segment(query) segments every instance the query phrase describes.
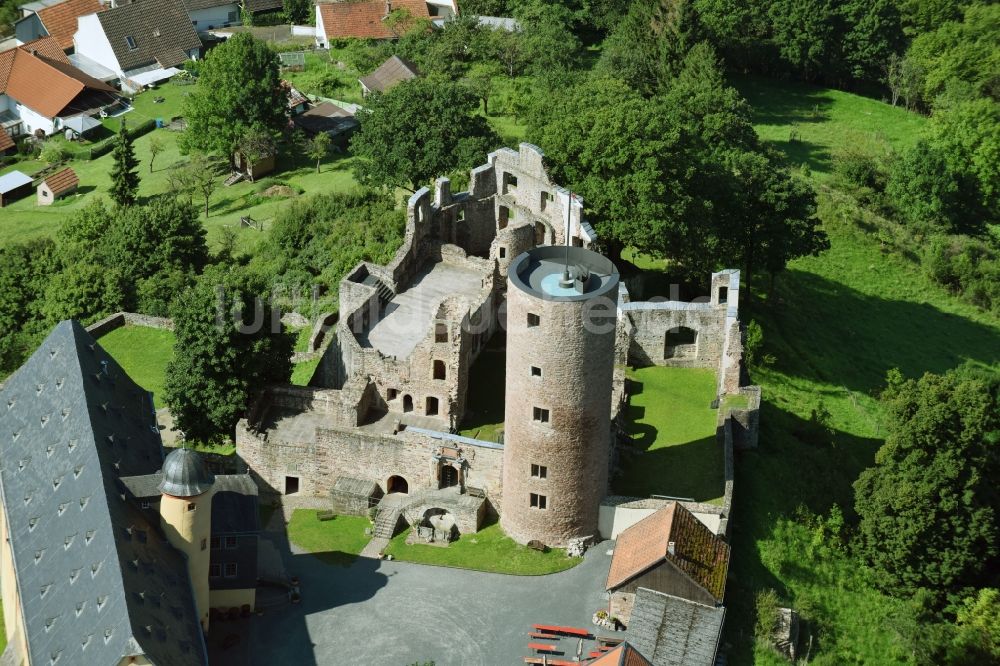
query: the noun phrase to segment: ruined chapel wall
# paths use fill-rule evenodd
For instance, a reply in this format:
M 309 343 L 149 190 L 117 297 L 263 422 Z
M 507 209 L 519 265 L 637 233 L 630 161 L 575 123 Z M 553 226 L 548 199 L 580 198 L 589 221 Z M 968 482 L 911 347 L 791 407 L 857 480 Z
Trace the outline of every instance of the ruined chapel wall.
M 654 365 L 662 366 L 718 368 L 723 354 L 725 337 L 725 311 L 709 304 L 672 302 L 652 303 L 628 303 L 623 309 L 633 329 L 629 345 L 628 364 L 642 367 Z M 669 358 L 665 357 L 667 332 L 682 327 L 692 329 L 697 332 L 696 349 L 679 357 Z

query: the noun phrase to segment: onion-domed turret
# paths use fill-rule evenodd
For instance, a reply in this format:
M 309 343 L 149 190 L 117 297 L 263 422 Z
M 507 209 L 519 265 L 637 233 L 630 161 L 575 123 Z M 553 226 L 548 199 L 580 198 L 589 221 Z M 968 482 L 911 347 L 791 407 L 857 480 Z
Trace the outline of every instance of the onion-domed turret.
M 193 497 L 204 493 L 210 490 L 215 481 L 214 477 L 206 468 L 202 457 L 195 451 L 185 448 L 178 448 L 171 452 L 166 458 L 163 465 L 163 478 L 158 488 L 162 493 L 177 497 Z

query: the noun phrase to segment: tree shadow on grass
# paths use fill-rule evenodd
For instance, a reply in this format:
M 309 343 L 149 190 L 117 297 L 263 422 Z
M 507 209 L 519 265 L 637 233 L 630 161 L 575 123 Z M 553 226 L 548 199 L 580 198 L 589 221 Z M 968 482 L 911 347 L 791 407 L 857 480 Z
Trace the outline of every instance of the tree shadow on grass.
M 768 346 L 778 359 L 774 369 L 792 377 L 821 382 L 869 394 L 882 387 L 888 370 L 898 367 L 905 376 L 916 377 L 927 371 L 941 373 L 967 362 L 988 366 L 1000 365 L 1000 332 L 995 328 L 939 309 L 930 304 L 886 299 L 866 294 L 813 273 L 800 270 L 790 270 L 781 278 L 775 299 L 759 312 L 768 340 Z
M 747 76 L 745 77 L 734 77 L 731 83 L 743 96 L 753 108 L 753 120 L 755 124 L 778 125 L 789 125 L 795 123 L 825 123 L 829 117 L 828 109 L 834 102 L 833 98 L 825 89 L 802 83 L 788 84 L 761 77 Z
M 648 424 L 635 424 L 630 428 L 635 446 L 619 449 L 621 473 L 612 480 L 613 494 L 646 498 L 651 495 L 662 495 L 689 499 L 699 502 L 718 500 L 724 493 L 724 459 L 722 446 L 714 435 L 693 441 L 649 450 L 649 446 L 657 439 L 657 428 Z

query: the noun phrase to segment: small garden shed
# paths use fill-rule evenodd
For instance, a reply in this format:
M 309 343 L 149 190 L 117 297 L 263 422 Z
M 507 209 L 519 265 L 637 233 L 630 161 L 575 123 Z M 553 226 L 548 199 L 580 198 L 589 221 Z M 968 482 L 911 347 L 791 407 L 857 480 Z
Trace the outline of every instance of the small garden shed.
M 45 178 L 39 185 L 37 189 L 37 205 L 50 205 L 59 199 L 69 195 L 76 191 L 79 185 L 79 179 L 72 168 L 67 167 Z
M 29 195 L 33 187 L 33 182 L 31 177 L 19 171 L 12 171 L 0 177 L 0 207 L 4 207 L 19 199 Z

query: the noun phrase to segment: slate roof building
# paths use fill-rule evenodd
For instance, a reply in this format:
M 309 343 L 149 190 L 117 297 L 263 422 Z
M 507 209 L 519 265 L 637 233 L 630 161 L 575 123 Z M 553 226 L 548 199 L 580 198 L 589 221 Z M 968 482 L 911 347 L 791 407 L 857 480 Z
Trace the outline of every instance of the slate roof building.
M 256 581 L 257 489 L 247 475 L 209 475 L 198 453 L 177 448 L 164 460 L 151 394 L 138 387 L 77 321 L 64 321 L 55 328 L 31 357 L 0 389 L 0 584 L 8 644 L 1 663 L 114 665 L 133 663 L 180 666 L 208 664 L 204 638 L 209 608 L 253 605 Z M 247 543 L 231 551 L 247 574 L 230 578 L 224 587 L 209 581 L 209 538 L 237 535 Z M 170 506 L 189 519 L 197 517 L 203 537 L 170 514 Z M 185 534 L 201 537 L 184 543 Z M 196 553 L 205 566 L 196 569 Z
M 316 43 L 322 48 L 329 48 L 330 40 L 350 38 L 369 39 L 393 39 L 399 36 L 392 31 L 385 19 L 393 12 L 402 10 L 408 13 L 411 21 L 431 18 L 429 4 L 423 0 L 363 0 L 357 1 L 342 0 L 334 2 L 321 2 L 316 5 Z
M 718 606 L 710 606 L 640 587 L 636 593 L 635 603 L 625 638 L 649 659 L 654 666 L 714 666 L 726 609 Z
M 203 635 L 196 620 L 191 589 L 181 554 L 169 545 L 156 521 L 128 498 L 123 477 L 155 473 L 163 462 L 151 395 L 137 386 L 76 321 L 61 322 L 0 392 L 0 488 L 3 510 L 0 516 L 0 574 L 8 648 L 29 664 L 118 664 L 132 657 L 144 657 L 157 666 L 207 664 Z
M 48 135 L 61 130 L 66 120 L 79 116 L 91 116 L 104 108 L 118 103 L 118 97 L 113 87 L 86 74 L 72 65 L 54 37 L 45 37 L 0 53 L 0 120 L 4 129 L 13 136 L 41 131 Z
M 123 4 L 79 18 L 74 43 L 76 53 L 115 73 L 122 88 L 136 91 L 147 85 L 172 76 L 185 61 L 198 58 L 202 45 L 184 4 L 173 0 L 135 0 L 128 4 Z
M 730 546 L 715 534 L 679 503 L 674 502 L 643 519 L 622 532 L 617 539 L 605 588 L 610 594 L 610 614 L 628 626 L 637 589 L 643 587 L 713 607 L 722 603 L 728 570 Z
M 99 0 L 40 0 L 21 5 L 22 17 L 14 25 L 15 35 L 20 42 L 29 42 L 42 37 L 50 36 L 56 39 L 61 49 L 68 51 L 73 49 L 73 38 L 77 28 L 77 18 L 100 11 L 104 8 Z
M 417 78 L 421 74 L 415 65 L 397 56 L 393 55 L 369 75 L 359 79 L 363 94 L 366 95 L 373 91 L 384 92 L 407 80 Z

